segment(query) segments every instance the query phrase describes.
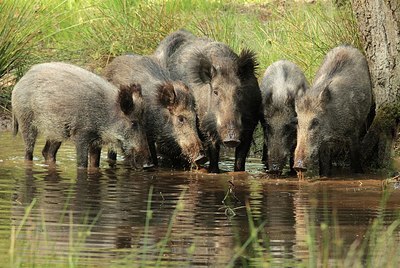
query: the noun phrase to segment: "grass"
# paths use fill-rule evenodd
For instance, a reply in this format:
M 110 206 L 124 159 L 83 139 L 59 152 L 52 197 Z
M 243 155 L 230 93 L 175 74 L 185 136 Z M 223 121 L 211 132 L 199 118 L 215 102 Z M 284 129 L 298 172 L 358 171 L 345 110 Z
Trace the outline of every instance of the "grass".
M 0 18 L 0 106 L 10 109 L 10 93 L 13 84 L 32 64 L 49 61 L 66 61 L 80 65 L 99 73 L 113 56 L 129 52 L 144 54 L 151 54 L 160 42 L 168 33 L 185 27 L 198 35 L 203 35 L 228 44 L 237 52 L 244 48 L 250 48 L 256 52 L 260 64 L 259 75 L 274 61 L 284 58 L 294 61 L 304 70 L 307 77 L 310 81 L 327 51 L 338 44 L 347 43 L 360 47 L 356 24 L 349 4 L 344 4 L 339 8 L 331 1 L 318 1 L 313 4 L 287 1 L 284 5 L 274 1 L 266 3 L 259 1 L 205 1 L 191 0 L 149 1 L 115 0 L 53 1 L 6 0 L 0 2 L 0 13 L 7 15 Z

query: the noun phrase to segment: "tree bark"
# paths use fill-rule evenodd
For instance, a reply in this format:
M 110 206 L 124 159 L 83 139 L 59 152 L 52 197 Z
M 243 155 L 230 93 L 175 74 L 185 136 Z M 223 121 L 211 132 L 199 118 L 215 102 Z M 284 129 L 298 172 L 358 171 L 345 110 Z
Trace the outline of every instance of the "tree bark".
M 364 165 L 368 167 L 384 168 L 389 166 L 391 162 L 393 143 L 396 137 L 400 116 L 400 0 L 352 0 L 352 8 L 358 23 L 363 44 L 369 67 L 376 107 L 374 119 L 363 140 L 362 144 L 364 153 L 363 158 Z

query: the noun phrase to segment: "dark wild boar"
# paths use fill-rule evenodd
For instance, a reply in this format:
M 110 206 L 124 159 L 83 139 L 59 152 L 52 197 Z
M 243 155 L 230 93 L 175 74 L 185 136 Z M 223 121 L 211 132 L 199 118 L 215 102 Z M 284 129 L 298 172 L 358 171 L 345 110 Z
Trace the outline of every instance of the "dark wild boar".
M 252 140 L 254 130 L 260 118 L 259 109 L 261 102 L 261 95 L 255 74 L 256 62 L 254 53 L 244 49 L 239 56 L 225 44 L 206 38 L 199 38 L 184 30 L 180 30 L 170 35 L 163 40 L 154 55 L 168 68 L 173 79 L 183 80 L 193 92 L 196 103 L 196 113 L 198 117 L 201 135 L 208 148 L 208 154 L 210 161 L 209 172 L 220 172 L 218 167 L 220 147 L 221 143 L 227 147 L 236 148 L 235 155 L 235 171 L 241 171 L 245 169 L 245 162 Z
M 270 65 L 265 72 L 260 86 L 262 97 L 263 117 L 261 120 L 264 132 L 264 139 L 263 160 L 269 173 L 275 173 L 280 174 L 290 158 L 291 174 L 295 174 L 293 167 L 293 159 L 296 146 L 297 118 L 295 108 L 295 103 L 298 98 L 304 94 L 309 85 L 303 73 L 298 66 L 291 62 L 286 60 L 280 60 Z
M 42 152 L 47 162 L 52 163 L 56 162 L 56 153 L 63 140 L 71 139 L 76 145 L 78 167 L 86 168 L 90 157 L 90 167 L 99 167 L 101 148 L 103 144 L 114 144 L 120 147 L 126 156 L 142 161 L 145 167 L 151 166 L 150 154 L 144 129 L 142 125 L 143 103 L 140 86 L 131 84 L 119 90 L 114 86 L 95 74 L 76 66 L 69 64 L 57 62 L 34 65 L 15 86 L 12 93 L 12 103 L 14 134 L 15 136 L 20 128 L 25 144 L 25 159 L 32 161 L 35 142 L 38 134 L 43 135 L 46 139 L 46 144 Z
M 167 71 L 159 65 L 157 61 L 148 56 L 132 55 L 123 55 L 115 58 L 105 69 L 104 74 L 107 79 L 118 87 L 122 87 L 133 83 L 137 83 L 141 84 L 146 107 L 145 117 L 147 136 L 154 163 L 157 163 L 157 151 L 163 155 L 168 157 L 174 162 L 178 162 L 182 158 L 190 163 L 197 164 L 202 164 L 207 160 L 204 153 L 201 141 L 198 135 L 196 123 L 195 104 L 193 95 L 188 88 L 183 82 L 176 80 L 171 80 Z
M 312 86 L 303 97 L 296 102 L 296 110 L 298 118 L 297 144 L 295 154 L 294 167 L 301 178 L 304 171 L 308 171 L 310 175 L 317 175 L 326 176 L 330 174 L 332 162 L 331 156 L 342 148 L 349 148 L 352 169 L 356 172 L 362 172 L 360 160 L 360 136 L 370 110 L 372 99 L 371 83 L 367 63 L 363 54 L 355 48 L 348 46 L 339 46 L 328 52 L 316 75 Z

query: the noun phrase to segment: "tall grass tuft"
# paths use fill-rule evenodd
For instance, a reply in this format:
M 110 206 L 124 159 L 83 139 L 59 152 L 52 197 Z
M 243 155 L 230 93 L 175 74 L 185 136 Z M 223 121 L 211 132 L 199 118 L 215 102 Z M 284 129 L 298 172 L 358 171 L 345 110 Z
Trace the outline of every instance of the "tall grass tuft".
M 361 43 L 355 18 L 354 18 L 350 4 L 347 4 L 339 8 L 332 2 L 328 1 L 318 1 L 314 4 L 296 3 L 289 3 L 283 9 L 271 7 L 270 17 L 255 28 L 255 32 L 253 40 L 261 54 L 259 54 L 261 65 L 266 66 L 275 61 L 284 58 L 292 61 L 299 65 L 305 73 L 307 78 L 311 81 L 321 63 L 323 58 L 328 51 L 334 47 L 343 44 L 350 44 L 361 49 Z
M 19 0 L 6 0 L 0 2 L 0 94 L 0 103 L 1 107 L 5 108 L 9 107 L 9 103 L 11 92 L 10 88 L 23 73 L 25 67 L 29 62 L 33 52 L 40 50 L 40 46 L 49 33 L 47 31 L 55 20 L 52 20 L 58 18 L 62 13 L 43 5 L 39 1 Z
M 89 68 L 98 71 L 114 56 L 128 53 L 151 54 L 157 46 L 159 41 L 178 25 L 181 25 L 180 16 L 171 12 L 167 12 L 166 6 L 164 2 L 150 2 L 119 0 L 114 1 L 95 1 L 92 5 L 88 4 L 84 6 L 76 4 L 75 9 L 84 24 L 80 27 L 73 28 L 69 33 L 70 39 L 66 36 L 62 37 L 64 47 L 62 48 L 71 52 L 78 51 L 83 65 L 89 65 Z

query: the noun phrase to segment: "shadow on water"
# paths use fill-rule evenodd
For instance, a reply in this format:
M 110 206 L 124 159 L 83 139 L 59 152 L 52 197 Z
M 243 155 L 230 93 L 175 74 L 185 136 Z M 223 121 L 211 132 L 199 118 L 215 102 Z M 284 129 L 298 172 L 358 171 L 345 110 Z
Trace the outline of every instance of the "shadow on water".
M 266 260 L 277 266 L 303 262 L 311 258 L 310 243 L 310 226 L 316 226 L 316 233 L 312 238 L 316 248 L 323 248 L 321 226 L 325 221 L 335 222 L 336 226 L 330 225 L 330 232 L 339 227 L 343 251 L 348 250 L 354 241 L 362 240 L 368 228 L 381 211 L 382 185 L 380 180 L 366 175 L 350 178 L 340 178 L 310 182 L 300 182 L 293 178 L 268 178 L 261 172 L 262 168 L 257 159 L 248 165 L 249 173 L 204 174 L 193 171 L 182 171 L 163 169 L 149 172 L 137 171 L 125 167 L 120 160 L 115 168 L 111 168 L 104 162 L 99 170 L 79 172 L 75 167 L 75 156 L 74 147 L 67 143 L 60 148 L 57 167 L 49 167 L 43 164 L 42 158 L 36 156 L 32 164 L 26 165 L 23 159 L 23 146 L 20 138 L 13 139 L 9 133 L 0 133 L 0 173 L 1 177 L 0 188 L 0 246 L 4 252 L 9 250 L 10 262 L 22 264 L 62 262 L 103 266 L 141 262 L 143 266 L 163 263 L 196 266 L 244 265 L 251 263 L 261 264 Z M 400 191 L 394 190 L 387 202 L 384 212 L 385 222 L 390 223 L 396 219 L 400 201 Z M 244 247 L 258 226 L 263 226 L 250 246 Z M 39 156 L 43 141 L 39 141 L 34 155 Z M 221 165 L 228 170 L 231 163 L 230 158 Z M 8 243 L 10 227 L 12 241 Z

